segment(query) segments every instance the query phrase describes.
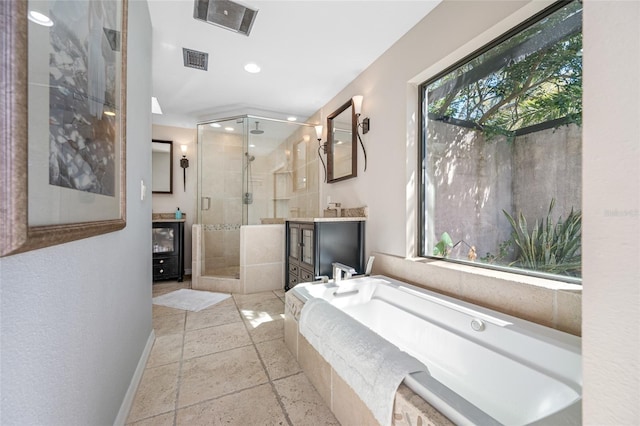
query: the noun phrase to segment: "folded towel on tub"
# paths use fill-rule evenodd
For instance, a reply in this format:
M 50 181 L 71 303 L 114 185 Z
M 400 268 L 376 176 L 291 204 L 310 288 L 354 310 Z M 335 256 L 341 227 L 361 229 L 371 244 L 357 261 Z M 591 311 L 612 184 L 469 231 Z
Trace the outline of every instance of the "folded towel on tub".
M 349 384 L 371 411 L 381 425 L 390 425 L 392 420 L 394 397 L 398 387 L 406 375 L 418 371 L 428 371 L 425 365 L 386 340 L 367 327 L 323 299 L 317 298 L 307 301 L 302 310 L 299 323 L 300 332 L 307 340 L 331 365 L 338 375 Z

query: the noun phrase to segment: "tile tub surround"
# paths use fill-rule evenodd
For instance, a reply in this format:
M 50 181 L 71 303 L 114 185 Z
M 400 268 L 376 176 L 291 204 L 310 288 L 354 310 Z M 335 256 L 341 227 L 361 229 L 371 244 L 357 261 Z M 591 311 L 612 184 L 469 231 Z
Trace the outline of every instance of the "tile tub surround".
M 283 338 L 284 291 L 278 290 L 246 295 L 238 294 L 216 305 L 198 312 L 192 312 L 153 305 L 153 321 L 156 338 L 127 421 L 128 425 L 202 425 L 207 424 L 258 425 L 340 425 L 286 348 Z M 153 296 L 188 287 L 188 283 L 167 282 L 153 285 Z
M 372 253 L 375 258 L 372 275 L 380 274 L 471 303 L 581 337 L 582 317 L 582 290 L 580 285 L 566 283 L 454 263 L 435 260 L 411 259 L 380 253 Z
M 299 316 L 304 303 L 291 292 L 286 292 L 285 300 L 284 338 L 286 346 L 295 357 L 304 372 L 340 423 L 346 425 L 379 425 L 369 409 L 355 392 L 333 369 L 306 339 L 299 333 L 298 324 Z M 407 387 L 401 384 L 395 396 L 393 414 L 393 425 L 402 426 L 420 424 L 436 426 L 453 426 L 452 422 L 441 414 Z

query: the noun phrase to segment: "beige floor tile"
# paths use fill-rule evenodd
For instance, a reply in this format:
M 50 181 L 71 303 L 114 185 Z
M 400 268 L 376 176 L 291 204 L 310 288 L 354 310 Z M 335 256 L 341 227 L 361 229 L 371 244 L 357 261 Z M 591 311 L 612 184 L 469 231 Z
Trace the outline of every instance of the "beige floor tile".
M 153 298 L 154 297 L 174 291 L 183 288 L 190 288 L 190 282 L 184 280 L 182 283 L 175 281 L 167 281 L 165 282 L 158 282 L 153 284 L 152 289 Z
M 282 299 L 285 297 L 285 293 L 284 289 L 279 289 L 281 290 L 276 290 L 272 291 L 276 294 L 276 296 Z
M 275 299 L 278 297 L 271 291 L 267 291 L 263 292 L 250 294 L 233 294 L 233 297 L 237 305 L 240 307 L 241 304 L 245 305 L 250 303 L 259 302 L 270 299 Z
M 306 377 L 300 372 L 300 368 L 283 343 L 284 292 L 277 290 L 248 295 L 236 295 L 199 312 L 183 311 L 157 305 L 153 305 L 153 322 L 156 338 L 128 420 L 137 426 L 164 426 L 177 425 L 283 425 L 291 423 L 278 399 L 287 403 L 293 425 L 315 425 L 336 424 L 334 418 Z M 153 285 L 154 296 L 189 287 L 191 283 L 164 282 Z M 278 381 L 268 385 L 270 378 Z M 277 393 L 273 391 L 274 384 L 278 389 Z
M 218 307 L 227 306 L 231 306 L 235 307 L 235 301 L 233 297 L 229 297 L 220 302 L 219 302 L 204 309 L 205 310 L 215 309 Z
M 159 317 L 162 316 L 171 315 L 184 314 L 186 311 L 180 309 L 172 308 L 160 305 L 154 305 L 156 304 L 152 305 L 153 318 Z
M 276 297 L 276 298 L 264 300 L 265 301 L 246 303 L 239 303 L 238 307 L 242 316 L 248 320 L 258 320 L 261 318 L 284 318 L 284 302 Z
M 298 374 L 282 379 L 274 381 L 275 388 L 293 425 L 334 425 L 339 426 L 339 422 L 335 418 L 313 386 L 302 372 Z
M 256 347 L 266 367 L 270 379 L 273 380 L 299 373 L 301 369 L 296 360 L 286 346 L 282 339 L 279 339 L 256 344 Z
M 127 425 L 136 426 L 173 426 L 174 422 L 175 412 L 171 410 L 171 412 L 156 416 L 148 418 L 132 423 L 127 423 Z
M 156 337 L 164 335 L 182 333 L 184 332 L 185 320 L 186 315 L 183 311 L 183 313 L 176 315 L 169 315 L 157 317 L 153 318 L 153 326 Z
M 184 407 L 268 382 L 268 378 L 253 346 L 248 346 L 232 350 L 183 361 L 182 373 L 178 407 Z
M 235 323 L 189 331 L 185 334 L 184 349 L 184 359 L 188 359 L 250 345 L 253 344 L 245 327 L 241 321 Z
M 147 363 L 146 368 L 150 368 L 181 361 L 183 346 L 183 334 L 169 334 L 165 335 L 157 336 L 154 343 Z
M 251 425 L 286 425 L 287 421 L 272 389 L 268 383 L 253 388 L 181 409 L 177 413 L 176 425 L 180 426 L 203 425 L 236 425 L 240 426 Z
M 278 316 L 274 319 L 270 318 L 266 319 L 264 317 L 260 320 L 244 321 L 247 327 L 254 343 L 258 343 L 278 339 L 284 339 L 284 320 Z
M 132 422 L 172 411 L 175 409 L 178 381 L 178 373 L 180 366 L 179 362 L 167 365 L 153 368 L 148 368 L 144 372 L 134 400 L 128 420 Z
M 193 330 L 208 327 L 222 325 L 242 321 L 241 317 L 235 305 L 232 300 L 231 305 L 217 305 L 213 308 L 207 309 L 197 312 L 187 312 L 186 327 L 187 330 Z

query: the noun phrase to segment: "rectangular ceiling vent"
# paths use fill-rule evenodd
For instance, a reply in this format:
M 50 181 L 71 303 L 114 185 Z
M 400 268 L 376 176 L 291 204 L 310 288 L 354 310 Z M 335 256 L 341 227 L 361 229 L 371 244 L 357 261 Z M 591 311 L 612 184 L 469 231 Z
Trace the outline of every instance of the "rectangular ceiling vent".
M 183 48 L 183 52 L 184 66 L 201 70 L 207 71 L 208 65 L 208 53 L 193 50 L 185 48 Z
M 195 0 L 194 9 L 194 18 L 202 21 L 228 29 L 248 36 L 251 30 L 258 11 L 229 0 Z

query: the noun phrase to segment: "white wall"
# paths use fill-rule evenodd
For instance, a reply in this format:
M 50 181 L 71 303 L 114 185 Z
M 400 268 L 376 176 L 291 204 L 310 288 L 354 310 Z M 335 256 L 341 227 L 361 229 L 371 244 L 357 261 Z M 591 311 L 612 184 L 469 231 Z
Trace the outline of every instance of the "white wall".
M 640 425 L 640 148 L 640 36 L 640 2 L 604 1 L 587 0 L 584 4 L 584 77 L 583 180 L 583 325 L 584 423 L 595 425 Z
M 640 336 L 640 200 L 640 158 L 638 118 L 640 114 L 638 81 L 640 56 L 640 2 L 586 0 L 584 10 L 584 71 L 583 188 L 583 257 L 584 311 L 583 315 L 584 391 L 584 424 L 640 424 L 639 340 Z M 371 131 L 363 137 L 368 156 L 368 170 L 363 172 L 363 154 L 359 147 L 358 177 L 331 185 L 323 184 L 320 189 L 320 206 L 325 204 L 327 196 L 346 207 L 369 206 L 366 241 L 368 253 L 379 252 L 403 256 L 415 256 L 415 200 L 416 188 L 418 96 L 417 85 L 485 44 L 548 5 L 550 1 L 467 1 L 445 0 L 333 99 L 320 111 L 323 120 L 353 95 L 364 94 L 363 115 L 371 117 Z M 505 296 L 512 289 L 504 288 Z
M 1 394 L 0 423 L 4 425 L 99 425 L 113 424 L 151 331 L 151 234 L 149 220 L 151 213 L 151 198 L 140 201 L 140 181 L 144 179 L 150 189 L 151 169 L 151 149 L 147 141 L 151 139 L 151 119 L 149 110 L 151 62 L 151 25 L 146 1 L 130 1 L 129 6 L 129 45 L 127 119 L 127 226 L 121 231 L 0 259 L 1 313 Z
M 368 252 L 378 251 L 403 256 L 412 254 L 415 234 L 405 232 L 405 223 L 415 223 L 415 212 L 408 209 L 407 203 L 415 201 L 416 157 L 418 106 L 418 84 L 475 50 L 518 23 L 522 16 L 527 16 L 543 8 L 550 2 L 536 1 L 532 3 L 513 1 L 453 1 L 443 2 L 387 51 L 321 110 L 323 120 L 353 95 L 362 94 L 364 98 L 362 110 L 363 116 L 371 118 L 371 130 L 363 139 L 367 151 L 368 165 L 365 173 L 362 149 L 358 146 L 358 178 L 321 186 L 321 208 L 326 207 L 327 195 L 334 202 L 341 202 L 343 207 L 370 206 L 366 239 Z M 519 11 L 521 17 L 509 17 L 514 13 Z M 509 16 L 508 22 L 500 22 Z

